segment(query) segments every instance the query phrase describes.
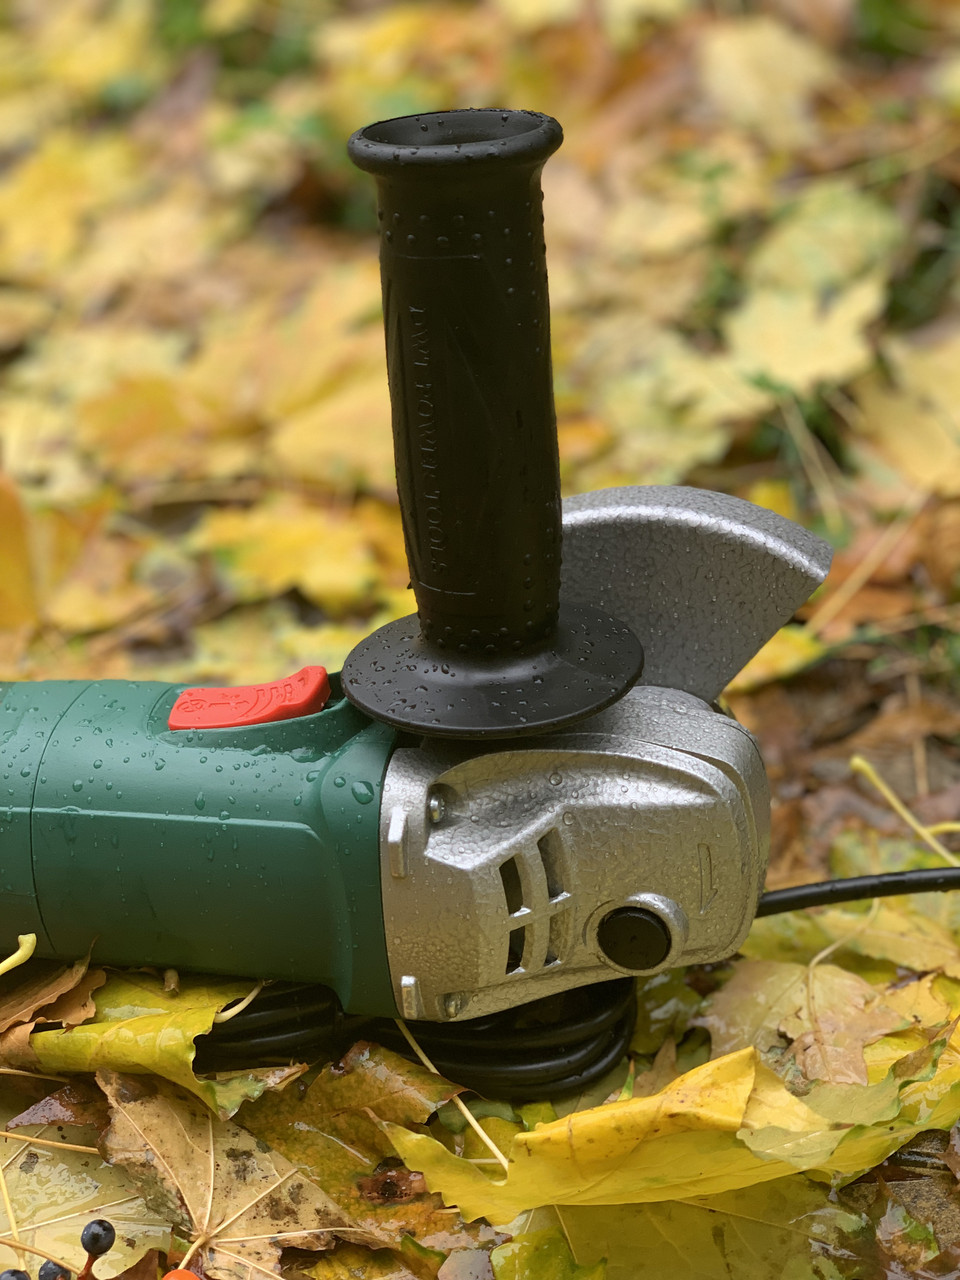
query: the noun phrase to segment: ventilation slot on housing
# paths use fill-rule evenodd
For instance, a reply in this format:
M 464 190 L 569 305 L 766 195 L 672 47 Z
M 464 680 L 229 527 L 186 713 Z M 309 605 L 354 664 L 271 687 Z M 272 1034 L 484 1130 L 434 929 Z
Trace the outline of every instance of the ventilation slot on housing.
M 545 959 L 545 965 L 551 965 L 559 962 L 567 948 L 568 932 L 568 912 L 565 908 L 557 911 L 550 917 L 547 953 Z
M 509 937 L 506 973 L 513 973 L 521 968 L 525 938 L 525 928 L 521 927 L 510 932 Z
M 564 892 L 562 871 L 562 844 L 557 829 L 552 829 L 539 839 L 538 846 L 546 879 L 549 898 L 553 900 L 561 896 Z
M 500 865 L 499 870 L 504 892 L 508 914 L 515 915 L 523 906 L 523 893 L 519 869 L 515 858 L 511 858 Z

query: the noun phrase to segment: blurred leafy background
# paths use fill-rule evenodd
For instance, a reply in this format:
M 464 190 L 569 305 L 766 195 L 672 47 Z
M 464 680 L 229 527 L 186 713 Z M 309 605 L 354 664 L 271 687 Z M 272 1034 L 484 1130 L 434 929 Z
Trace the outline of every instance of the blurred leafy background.
M 544 110 L 561 118 L 567 142 L 544 172 L 558 408 L 565 491 L 623 483 L 684 482 L 726 489 L 807 521 L 845 549 L 830 585 L 836 590 L 886 534 L 871 572 L 813 626 L 779 641 L 747 683 L 805 664 L 867 623 L 933 618 L 950 655 L 960 547 L 960 334 L 956 285 L 960 247 L 960 6 L 943 0 L 774 0 L 753 4 L 667 0 L 524 0 L 391 4 L 352 0 L 4 0 L 0 33 L 0 679 L 141 673 L 188 680 L 268 679 L 311 659 L 336 667 L 360 634 L 410 607 L 395 498 L 380 321 L 372 185 L 345 160 L 348 133 L 373 119 L 425 109 L 499 104 Z
M 478 0 L 403 4 L 350 0 L 1 0 L 0 14 L 0 680 L 99 676 L 225 682 L 271 679 L 314 661 L 333 668 L 372 626 L 412 609 L 393 482 L 372 185 L 346 162 L 345 138 L 371 120 L 422 110 L 493 105 L 540 109 L 561 119 L 567 140 L 544 172 L 559 432 L 565 492 L 633 483 L 687 483 L 730 491 L 800 520 L 832 540 L 838 552 L 828 585 L 728 691 L 736 714 L 760 736 L 774 789 L 772 884 L 939 860 L 903 838 L 905 827 L 849 763 L 856 752 L 882 773 L 925 825 L 956 850 L 960 788 L 960 4 L 944 0 Z M 670 1274 L 758 1276 L 839 1276 L 813 1259 L 826 1202 L 795 1178 L 790 1195 L 692 1202 L 610 1211 L 604 1233 L 629 1253 L 638 1239 L 655 1240 Z M 868 1256 L 844 1276 L 960 1275 L 960 1219 L 951 1171 L 958 1137 L 938 1167 L 950 1184 L 935 1204 L 909 1160 L 874 1177 Z M 704 1033 L 686 1025 L 713 979 L 695 974 L 670 1007 L 673 1060 L 650 1057 L 650 1093 L 707 1055 Z M 898 926 L 861 943 L 894 1000 L 922 923 L 903 906 Z M 752 962 L 819 962 L 825 940 L 760 932 Z M 914 901 L 955 940 L 953 900 Z M 738 1008 L 771 1016 L 763 983 Z

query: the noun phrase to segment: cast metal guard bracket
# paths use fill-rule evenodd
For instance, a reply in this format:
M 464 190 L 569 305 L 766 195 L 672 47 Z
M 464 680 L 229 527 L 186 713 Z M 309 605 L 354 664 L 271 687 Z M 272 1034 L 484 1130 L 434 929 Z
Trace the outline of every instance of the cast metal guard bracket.
M 627 625 L 643 644 L 646 658 L 639 684 L 681 689 L 712 703 L 746 663 L 804 603 L 829 572 L 833 548 L 807 530 L 769 510 L 729 495 L 685 486 L 650 486 L 603 489 L 568 498 L 564 502 L 561 599 L 598 608 Z

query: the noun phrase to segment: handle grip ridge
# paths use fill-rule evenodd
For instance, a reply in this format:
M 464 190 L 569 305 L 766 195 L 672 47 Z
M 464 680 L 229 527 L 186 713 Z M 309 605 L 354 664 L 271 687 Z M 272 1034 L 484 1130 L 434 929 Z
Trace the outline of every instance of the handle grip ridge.
M 545 638 L 556 625 L 559 591 L 561 521 L 540 169 L 563 139 L 558 123 L 537 113 L 488 110 L 409 118 L 368 127 L 352 138 L 348 151 L 356 164 L 377 174 L 388 376 L 391 390 L 397 475 L 412 580 L 424 639 L 462 652 L 504 654 Z

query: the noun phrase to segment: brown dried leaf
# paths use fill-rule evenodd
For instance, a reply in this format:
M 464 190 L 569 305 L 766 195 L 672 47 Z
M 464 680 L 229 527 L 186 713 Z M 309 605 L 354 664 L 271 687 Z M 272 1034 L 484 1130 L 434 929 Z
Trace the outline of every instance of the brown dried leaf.
M 248 1280 L 251 1275 L 279 1273 L 280 1251 L 286 1246 L 313 1250 L 331 1248 L 337 1231 L 368 1245 L 381 1243 L 369 1232 L 358 1230 L 352 1220 L 322 1189 L 277 1152 L 231 1121 L 218 1121 L 198 1099 L 162 1079 L 101 1072 L 97 1078 L 111 1105 L 111 1123 L 100 1144 L 105 1158 L 125 1169 L 151 1207 L 164 1214 L 177 1230 L 197 1246 L 194 1255 L 204 1274 L 216 1280 Z
M 14 1026 L 0 1034 L 0 1062 L 16 1069 L 36 1072 L 41 1066 L 38 1056 L 29 1042 L 34 1029 L 32 1023 L 22 1023 Z
M 713 1058 L 753 1044 L 762 1052 L 790 1043 L 790 1051 L 807 1080 L 825 1080 L 835 1083 L 868 1083 L 863 1053 L 864 1046 L 907 1024 L 904 1016 L 884 1005 L 876 988 L 854 974 L 827 963 L 812 966 L 765 960 L 740 960 L 730 980 L 708 1000 L 704 1012 L 694 1021 L 710 1030 Z
M 117 1275 L 114 1280 L 157 1280 L 160 1273 L 160 1254 L 158 1250 L 152 1248 L 138 1260 Z
M 109 1118 L 107 1103 L 103 1093 L 92 1085 L 78 1079 L 67 1084 L 39 1101 L 7 1122 L 6 1129 L 11 1130 L 30 1125 L 67 1125 L 78 1126 L 93 1125 L 99 1130 L 106 1129 Z
M 445 1208 L 437 1195 L 415 1191 L 413 1182 L 401 1184 L 413 1196 L 400 1200 L 373 1199 L 361 1189 L 361 1181 L 369 1191 L 387 1170 L 392 1181 L 397 1178 L 396 1153 L 381 1129 L 384 1120 L 417 1127 L 428 1119 L 440 1104 L 459 1091 L 459 1087 L 375 1045 L 360 1042 L 338 1063 L 324 1069 L 303 1094 L 293 1088 L 243 1107 L 242 1123 L 324 1186 L 361 1226 L 376 1234 L 383 1244 L 399 1247 L 406 1232 L 415 1231 L 418 1242 L 432 1248 L 468 1248 L 491 1237 L 489 1229 L 464 1224 L 456 1210 Z
M 89 959 L 85 958 L 67 967 L 55 961 L 34 959 L 0 978 L 0 1033 L 15 1025 L 36 1022 L 38 1012 L 78 986 L 87 972 Z
M 107 975 L 103 969 L 93 969 L 86 972 L 74 988 L 65 992 L 49 1005 L 45 1005 L 37 1019 L 37 1023 L 60 1023 L 64 1029 L 79 1025 L 95 1015 L 96 1007 L 92 993 L 106 983 Z

